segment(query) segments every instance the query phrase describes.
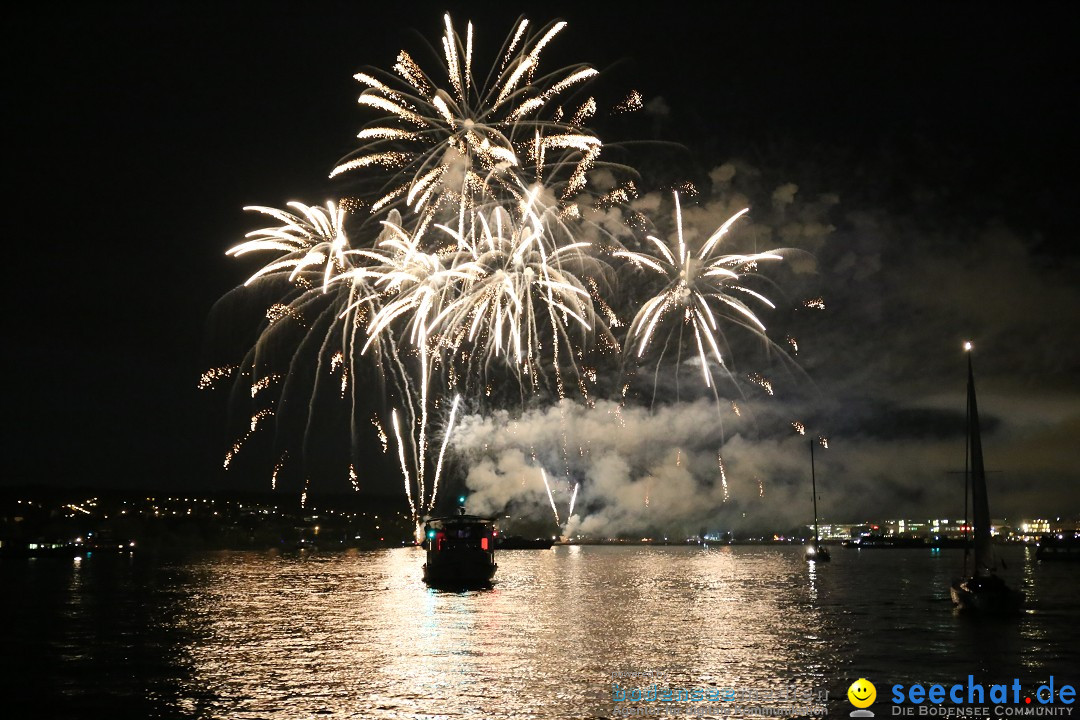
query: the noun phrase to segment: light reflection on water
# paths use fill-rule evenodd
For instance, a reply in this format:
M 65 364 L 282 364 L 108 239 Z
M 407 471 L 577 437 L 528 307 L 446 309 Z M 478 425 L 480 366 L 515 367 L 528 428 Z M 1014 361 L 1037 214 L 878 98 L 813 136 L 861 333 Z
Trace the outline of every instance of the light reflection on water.
M 232 552 L 168 559 L 150 557 L 1 562 L 0 573 L 6 587 L 18 587 L 13 642 L 36 643 L 29 654 L 45 672 L 32 676 L 21 662 L 4 669 L 20 685 L 57 694 L 73 718 L 90 709 L 136 709 L 147 717 L 293 718 L 319 715 L 369 718 L 428 717 L 611 717 L 612 672 L 656 670 L 669 688 L 761 688 L 785 684 L 829 690 L 833 710 L 850 710 L 842 695 L 854 678 L 868 676 L 881 690 L 894 682 L 953 682 L 972 674 L 993 683 L 1019 677 L 1025 684 L 1071 673 L 1080 667 L 1080 631 L 1073 622 L 1080 582 L 1068 566 L 1037 563 L 1023 547 L 1006 549 L 1010 578 L 1029 594 L 1029 610 L 1020 620 L 987 623 L 955 615 L 948 600 L 947 583 L 958 570 L 960 554 L 912 550 L 835 550 L 833 562 L 818 566 L 805 564 L 800 547 L 558 547 L 550 551 L 500 551 L 496 586 L 489 590 L 454 593 L 429 589 L 420 580 L 421 551 L 416 549 L 300 555 Z

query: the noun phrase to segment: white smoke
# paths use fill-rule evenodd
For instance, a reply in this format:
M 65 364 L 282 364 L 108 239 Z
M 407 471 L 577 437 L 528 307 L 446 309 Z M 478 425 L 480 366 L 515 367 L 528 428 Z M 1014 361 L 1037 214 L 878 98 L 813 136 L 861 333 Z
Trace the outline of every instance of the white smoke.
M 794 408 L 777 402 L 745 403 L 743 413 L 757 418 L 723 422 L 714 404 L 705 400 L 655 408 L 623 407 L 612 401 L 598 401 L 594 408 L 566 401 L 558 406 L 528 411 L 515 418 L 506 411 L 464 417 L 453 435 L 453 448 L 466 463 L 470 511 L 488 514 L 511 512 L 536 519 L 554 519 L 543 477 L 547 476 L 564 534 L 606 537 L 655 532 L 674 535 L 755 528 L 792 529 L 812 522 L 809 444 L 816 434 L 798 435 L 786 420 Z M 817 446 L 815 461 L 822 520 L 848 522 L 896 517 L 951 516 L 962 509 L 963 485 L 955 470 L 963 466 L 963 439 L 959 434 L 899 438 L 853 434 L 830 438 L 829 450 Z M 1001 506 L 1018 501 L 1028 505 L 1042 488 L 991 478 L 993 495 Z M 995 444 L 1002 435 L 1016 437 L 1016 448 L 1032 440 L 1021 423 L 987 435 Z M 1013 475 L 1008 458 L 1014 447 L 990 449 L 987 460 Z M 570 499 L 576 484 L 580 484 L 573 516 L 567 516 Z
M 809 485 L 793 488 L 792 477 L 808 475 L 808 454 L 797 436 L 762 442 L 748 442 L 742 433 L 752 432 L 751 422 L 723 423 L 724 416 L 711 401 L 698 401 L 654 408 L 624 407 L 614 401 L 599 401 L 592 407 L 565 401 L 557 406 L 528 411 L 515 418 L 507 411 L 463 417 L 455 431 L 452 446 L 467 462 L 470 511 L 502 514 L 508 507 L 522 513 L 553 517 L 544 480 L 545 474 L 566 533 L 607 536 L 651 530 L 696 532 L 703 524 L 715 524 L 718 512 L 741 517 L 752 510 L 764 519 L 800 522 L 809 508 Z M 578 483 L 575 513 L 568 518 L 569 501 Z M 806 507 L 790 508 L 793 493 L 802 498 Z

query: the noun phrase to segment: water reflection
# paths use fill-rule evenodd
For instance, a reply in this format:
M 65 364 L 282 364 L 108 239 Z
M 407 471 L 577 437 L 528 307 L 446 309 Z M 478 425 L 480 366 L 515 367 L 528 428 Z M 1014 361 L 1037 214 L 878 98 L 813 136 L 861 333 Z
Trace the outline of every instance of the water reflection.
M 197 649 L 197 667 L 231 714 L 281 712 L 284 703 L 301 712 L 363 713 L 372 717 L 420 716 L 433 711 L 433 702 L 457 713 L 483 713 L 490 717 L 556 716 L 610 713 L 612 672 L 651 670 L 673 687 L 768 687 L 783 681 L 809 686 L 826 684 L 828 669 L 836 666 L 827 624 L 817 609 L 817 581 L 812 596 L 804 581 L 805 564 L 796 553 L 766 548 L 701 550 L 676 548 L 558 547 L 550 552 L 501 552 L 498 582 L 491 591 L 442 592 L 426 588 L 419 579 L 420 552 L 406 550 L 305 561 L 252 559 L 258 573 L 230 562 L 214 563 L 220 577 L 213 583 L 231 589 L 216 609 L 215 634 L 230 639 L 227 654 L 217 643 Z M 289 592 L 305 595 L 304 605 L 280 603 L 281 580 Z M 277 688 L 268 686 L 259 668 L 273 668 Z M 319 592 L 330 577 L 337 580 L 333 594 Z M 277 640 L 285 627 L 294 630 L 285 644 Z
M 803 562 L 801 548 L 556 547 L 550 551 L 500 551 L 496 585 L 488 590 L 444 593 L 427 588 L 421 581 L 422 552 L 413 549 L 335 554 L 217 553 L 176 560 L 100 558 L 0 565 L 3 579 L 25 589 L 25 598 L 17 598 L 13 644 L 34 643 L 28 657 L 42 668 L 50 691 L 71 708 L 125 708 L 146 716 L 179 717 L 280 718 L 318 715 L 373 718 L 455 716 L 562 718 L 611 716 L 613 672 L 654 671 L 666 687 L 829 687 L 837 711 L 844 709 L 843 689 L 859 676 L 905 682 L 962 677 L 1039 681 L 1080 663 L 1080 634 L 1071 618 L 1080 584 L 1067 567 L 1036 563 L 1020 549 L 1007 557 L 1029 597 L 1029 611 L 1018 621 L 990 623 L 953 614 L 947 587 L 960 562 L 960 554 L 911 551 L 838 551 L 828 566 Z M 19 683 L 34 685 L 26 668 L 4 668 Z

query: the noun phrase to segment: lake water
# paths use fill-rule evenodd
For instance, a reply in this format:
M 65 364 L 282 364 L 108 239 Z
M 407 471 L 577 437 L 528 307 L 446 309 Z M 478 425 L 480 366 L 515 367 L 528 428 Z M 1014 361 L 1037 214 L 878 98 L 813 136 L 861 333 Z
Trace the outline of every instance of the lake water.
M 834 549 L 832 564 L 809 567 L 795 547 L 600 547 L 498 552 L 497 582 L 491 590 L 455 593 L 430 590 L 420 580 L 420 549 L 290 555 L 268 552 L 221 552 L 178 557 L 151 556 L 0 560 L 4 605 L 4 706 L 35 717 L 284 718 L 573 718 L 614 717 L 629 705 L 672 713 L 673 703 L 613 701 L 615 690 L 659 688 L 743 692 L 739 703 L 682 702 L 674 709 L 751 716 L 755 706 L 783 708 L 777 689 L 792 688 L 804 698 L 827 690 L 829 716 L 848 716 L 847 687 L 862 676 L 878 686 L 877 716 L 888 715 L 891 684 L 967 682 L 1008 683 L 1015 677 L 1029 688 L 1050 678 L 1080 684 L 1080 628 L 1077 623 L 1080 576 L 1075 565 L 1037 563 L 1030 548 L 1006 547 L 1007 577 L 1029 597 L 1021 618 L 987 622 L 954 613 L 946 589 L 960 566 L 961 551 Z

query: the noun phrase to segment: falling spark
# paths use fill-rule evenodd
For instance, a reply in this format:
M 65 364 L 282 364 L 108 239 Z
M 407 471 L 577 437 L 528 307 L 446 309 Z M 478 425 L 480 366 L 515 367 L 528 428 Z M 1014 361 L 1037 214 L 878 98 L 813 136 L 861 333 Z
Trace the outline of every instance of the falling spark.
M 357 214 L 367 205 L 363 199 L 355 197 L 347 196 L 348 197 L 343 197 L 338 200 L 338 206 L 347 213 L 352 214 Z
M 262 391 L 268 388 L 273 384 L 280 380 L 281 376 L 277 374 L 273 374 L 259 378 L 256 382 L 251 385 L 250 392 L 252 398 L 254 398 Z
M 243 439 L 238 440 L 234 442 L 230 449 L 227 451 L 223 461 L 223 468 L 228 470 L 233 460 L 242 448 L 243 440 L 246 439 L 246 434 Z
M 721 455 L 718 452 L 718 464 L 721 482 L 722 484 L 723 502 L 727 502 L 729 498 L 729 488 L 724 465 Z
M 388 453 L 388 437 L 381 424 L 377 416 L 373 416 L 371 419 L 371 424 L 375 427 L 378 438 L 381 444 L 383 454 Z
M 816 298 L 808 299 L 804 301 L 804 307 L 811 309 L 816 309 L 825 310 L 825 301 L 821 296 Z
M 675 193 L 681 193 L 690 196 L 695 196 L 699 194 L 699 192 L 693 182 L 687 180 L 676 185 L 672 188 Z
M 349 382 L 349 373 L 345 363 L 344 353 L 338 350 L 331 358 L 331 374 L 341 371 L 340 392 L 340 396 L 345 399 Z
M 749 373 L 747 376 L 750 381 L 758 385 L 764 389 L 769 396 L 774 395 L 773 385 L 770 381 L 758 373 Z
M 263 420 L 274 415 L 273 411 L 269 409 L 264 409 L 257 412 L 251 417 L 249 426 L 250 428 L 249 432 L 255 432 L 262 420 Z
M 276 491 L 277 487 L 277 484 L 280 473 L 288 459 L 288 452 L 284 451 L 274 466 L 271 476 L 271 489 Z
M 213 368 L 203 372 L 196 387 L 201 390 L 209 389 L 219 380 L 230 377 L 238 370 L 238 365 L 227 365 Z
M 280 320 L 286 317 L 290 317 L 302 326 L 307 326 L 303 316 L 297 309 L 281 303 L 277 303 L 270 306 L 266 312 L 266 318 L 271 324 Z
M 640 110 L 643 106 L 643 99 L 641 94 L 636 90 L 632 90 L 627 97 L 613 108 L 613 114 L 619 114 L 633 112 Z
M 604 209 L 619 205 L 623 205 L 634 199 L 638 196 L 638 191 L 634 182 L 630 180 L 609 191 L 596 200 L 595 205 L 596 209 Z
M 793 421 L 791 424 L 795 431 L 800 435 L 805 435 L 805 428 L 804 424 L 798 421 Z
M 256 432 L 261 422 L 267 418 L 273 416 L 274 412 L 270 409 L 262 409 L 253 414 L 249 421 L 249 429 L 244 435 L 236 440 L 226 454 L 223 463 L 224 469 L 229 469 L 232 462 L 239 453 L 244 445 L 254 432 Z

